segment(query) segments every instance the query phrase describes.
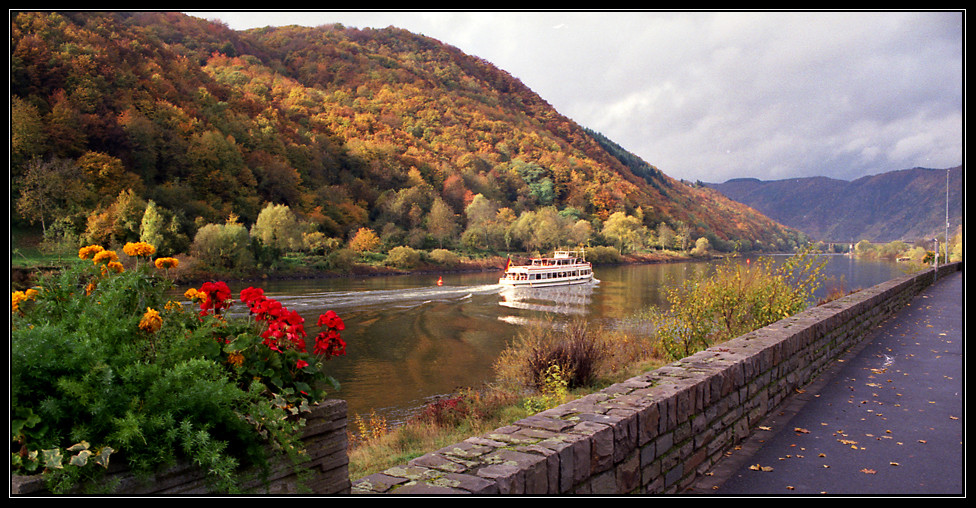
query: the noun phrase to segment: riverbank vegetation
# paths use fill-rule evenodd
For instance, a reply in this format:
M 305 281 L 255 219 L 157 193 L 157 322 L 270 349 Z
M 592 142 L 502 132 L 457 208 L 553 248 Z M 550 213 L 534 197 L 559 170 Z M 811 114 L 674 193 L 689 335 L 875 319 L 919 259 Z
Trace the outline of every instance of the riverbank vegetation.
M 350 462 L 351 477 L 357 478 L 397 465 L 430 451 L 494 429 L 655 368 L 812 306 L 814 290 L 824 283 L 823 261 L 809 248 L 774 264 L 767 257 L 745 264 L 731 258 L 684 284 L 676 285 L 669 292 L 667 309 L 648 309 L 610 328 L 580 320 L 567 322 L 547 321 L 525 327 L 495 362 L 495 379 L 481 388 L 467 389 L 431 404 L 401 426 L 393 427 L 376 415 L 352 415 Z M 844 295 L 838 291 L 832 297 Z
M 475 195 L 462 218 L 443 211 L 440 225 L 429 221 L 409 235 L 392 226 L 379 231 L 361 226 L 345 238 L 327 236 L 286 205 L 268 204 L 249 228 L 234 214 L 222 223 L 200 225 L 190 240 L 171 221 L 160 220 L 158 210 L 151 201 L 142 202 L 123 192 L 106 220 L 89 222 L 84 233 L 42 231 L 24 227 L 16 228 L 12 237 L 12 267 L 54 268 L 73 261 L 70 252 L 97 239 L 110 248 L 134 240 L 163 245 L 159 253 L 179 259 L 180 265 L 167 275 L 180 282 L 213 280 L 332 276 L 430 271 L 502 270 L 509 257 L 524 258 L 567 246 L 580 246 L 593 264 L 615 264 L 625 262 L 656 262 L 708 257 L 714 250 L 706 236 L 694 241 L 688 227 L 674 231 L 664 222 L 651 230 L 636 218 L 618 211 L 605 222 L 581 220 L 574 212 L 558 211 L 553 207 L 525 211 L 517 216 L 510 208 L 501 208 L 480 195 Z M 468 224 L 462 232 L 460 224 Z
M 932 238 L 927 240 L 910 243 L 902 241 L 897 241 L 885 243 L 874 243 L 864 240 L 855 244 L 853 253 L 856 257 L 864 259 L 897 261 L 906 263 L 931 265 L 936 259 L 935 242 Z M 947 243 L 944 234 L 938 237 L 938 256 L 940 264 L 962 260 L 963 252 L 963 229 L 960 224 L 951 235 Z

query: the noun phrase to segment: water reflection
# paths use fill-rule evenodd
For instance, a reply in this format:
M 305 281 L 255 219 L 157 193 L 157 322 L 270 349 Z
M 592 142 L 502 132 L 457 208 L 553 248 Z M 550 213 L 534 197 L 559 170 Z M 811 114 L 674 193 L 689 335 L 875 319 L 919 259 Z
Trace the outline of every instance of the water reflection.
M 575 316 L 584 316 L 589 313 L 593 292 L 598 283 L 588 283 L 579 285 L 541 287 L 537 288 L 523 287 L 507 287 L 501 290 L 499 305 L 513 309 L 527 310 L 536 312 Z

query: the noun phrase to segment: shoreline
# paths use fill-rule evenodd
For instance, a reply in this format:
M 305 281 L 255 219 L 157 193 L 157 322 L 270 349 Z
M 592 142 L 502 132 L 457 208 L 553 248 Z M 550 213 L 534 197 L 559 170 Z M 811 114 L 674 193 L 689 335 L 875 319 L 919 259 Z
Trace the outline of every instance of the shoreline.
M 412 269 L 401 269 L 375 265 L 357 264 L 345 271 L 318 270 L 306 267 L 262 273 L 242 274 L 234 274 L 210 272 L 195 272 L 191 269 L 185 274 L 181 274 L 170 278 L 174 285 L 192 285 L 214 280 L 236 283 L 287 280 L 333 279 L 357 277 L 378 277 L 404 275 L 448 274 L 504 271 L 508 257 L 493 256 L 482 260 L 464 261 L 455 266 L 440 266 L 427 263 Z M 683 255 L 647 253 L 621 255 L 619 262 L 595 262 L 594 266 L 607 266 L 674 263 L 713 259 L 722 255 L 712 255 L 706 258 L 699 258 Z M 29 267 L 17 267 L 11 266 L 11 285 L 14 290 L 28 288 L 42 274 L 58 270 L 58 267 L 47 266 Z M 516 258 L 527 258 L 532 255 L 521 252 Z

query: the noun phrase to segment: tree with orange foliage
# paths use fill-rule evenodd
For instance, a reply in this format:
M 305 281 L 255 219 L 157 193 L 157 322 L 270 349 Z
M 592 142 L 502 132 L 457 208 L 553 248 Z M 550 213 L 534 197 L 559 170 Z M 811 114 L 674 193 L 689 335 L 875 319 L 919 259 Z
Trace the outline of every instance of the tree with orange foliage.
M 376 249 L 381 243 L 379 236 L 371 229 L 363 227 L 359 229 L 350 242 L 350 248 L 353 250 L 361 253 L 370 252 Z

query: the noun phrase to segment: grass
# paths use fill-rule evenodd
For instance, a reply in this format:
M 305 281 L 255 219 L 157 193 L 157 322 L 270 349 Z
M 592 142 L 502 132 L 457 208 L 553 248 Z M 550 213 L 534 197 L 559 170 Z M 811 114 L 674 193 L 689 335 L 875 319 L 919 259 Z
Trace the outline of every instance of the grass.
M 12 228 L 10 236 L 10 259 L 12 268 L 24 268 L 47 267 L 62 265 L 64 261 L 74 259 L 77 255 L 77 249 L 68 250 L 49 245 L 43 241 L 41 233 L 32 229 Z

